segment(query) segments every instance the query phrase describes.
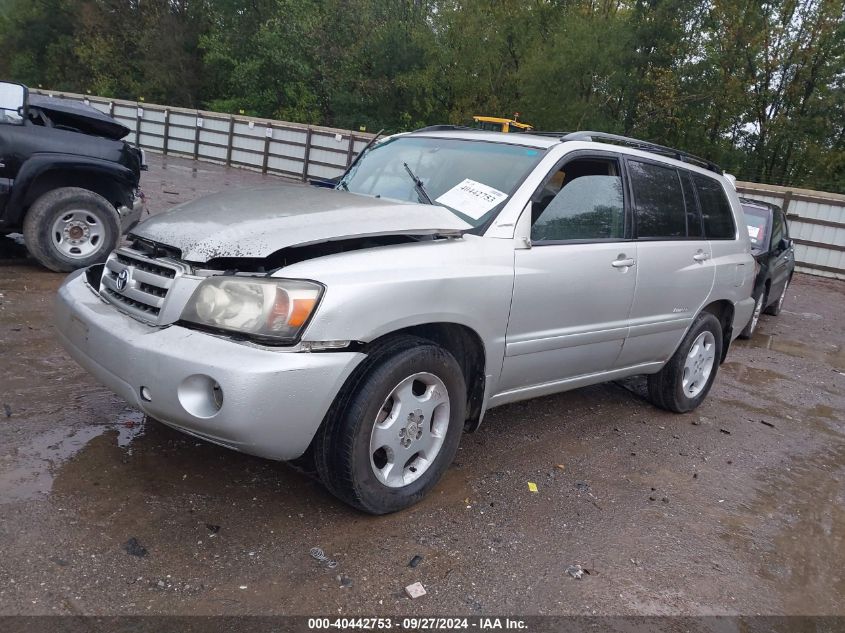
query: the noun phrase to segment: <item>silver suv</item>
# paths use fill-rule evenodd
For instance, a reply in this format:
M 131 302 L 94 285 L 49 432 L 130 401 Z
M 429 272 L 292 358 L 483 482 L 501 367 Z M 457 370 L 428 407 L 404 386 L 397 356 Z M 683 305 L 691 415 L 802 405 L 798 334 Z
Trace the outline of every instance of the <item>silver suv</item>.
M 730 345 L 752 316 L 755 267 L 737 193 L 715 165 L 675 150 L 626 138 L 590 132 L 561 135 L 487 133 L 440 126 L 387 138 L 364 152 L 333 189 L 291 184 L 221 193 L 180 206 L 143 222 L 105 263 L 71 275 L 58 292 L 57 323 L 60 338 L 73 357 L 105 384 L 147 414 L 181 431 L 240 451 L 311 467 L 338 498 L 370 513 L 390 513 L 417 502 L 434 486 L 454 457 L 463 430 L 475 430 L 490 407 L 638 374 L 647 374 L 649 394 L 655 405 L 676 412 L 688 412 L 703 402 Z

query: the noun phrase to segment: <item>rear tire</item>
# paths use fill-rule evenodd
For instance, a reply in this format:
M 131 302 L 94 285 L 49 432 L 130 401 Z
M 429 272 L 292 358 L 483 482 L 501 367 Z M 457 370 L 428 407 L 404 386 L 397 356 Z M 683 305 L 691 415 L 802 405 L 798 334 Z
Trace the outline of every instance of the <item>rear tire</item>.
M 722 351 L 722 328 L 717 318 L 709 312 L 702 312 L 696 319 L 674 354 L 660 372 L 648 376 L 648 386 L 649 398 L 655 406 L 678 413 L 684 413 L 693 410 L 704 400 L 710 389 L 716 376 Z
M 103 197 L 89 190 L 73 187 L 64 187 L 47 192 L 35 201 L 26 214 L 23 225 L 24 241 L 31 255 L 44 266 L 56 272 L 67 272 L 105 261 L 108 255 L 117 245 L 120 235 L 119 217 L 115 208 Z
M 385 514 L 403 509 L 420 501 L 437 482 L 454 458 L 464 426 L 467 391 L 460 365 L 449 352 L 432 342 L 418 337 L 401 336 L 374 351 L 338 397 L 313 442 L 314 460 L 321 481 L 339 499 L 365 512 L 373 514 Z

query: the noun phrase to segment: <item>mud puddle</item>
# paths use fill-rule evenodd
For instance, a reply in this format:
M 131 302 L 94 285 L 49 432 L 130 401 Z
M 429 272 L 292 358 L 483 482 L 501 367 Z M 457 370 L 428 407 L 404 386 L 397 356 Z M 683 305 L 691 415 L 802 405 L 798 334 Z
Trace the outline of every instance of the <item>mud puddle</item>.
M 732 372 L 737 380 L 743 383 L 754 386 L 762 386 L 780 380 L 789 380 L 789 377 L 782 373 L 763 368 L 750 366 L 734 361 L 728 361 L 723 364 L 722 371 L 727 370 Z
M 838 370 L 845 370 L 845 348 L 841 345 L 812 345 L 772 335 L 756 334 L 749 342 L 749 346 L 781 352 L 794 357 L 823 362 Z
M 23 445 L 18 447 L 10 454 L 0 458 L 0 504 L 29 500 L 51 492 L 56 470 L 82 450 L 94 439 L 105 434 L 113 435 L 116 445 L 131 455 L 132 449 L 131 444 L 134 439 L 144 433 L 145 421 L 143 414 L 139 412 L 128 412 L 118 423 L 107 425 L 96 425 L 80 428 L 68 426 L 58 427 L 35 436 Z
M 809 455 L 792 457 L 785 467 L 765 470 L 754 477 L 753 498 L 740 506 L 739 512 L 725 521 L 729 529 L 721 534 L 722 538 L 740 548 L 757 552 L 757 575 L 785 588 L 792 597 L 784 607 L 791 614 L 814 614 L 823 612 L 826 606 L 825 599 L 815 599 L 833 588 L 835 594 L 845 595 L 845 578 L 831 567 L 830 561 L 836 559 L 845 541 L 845 445 L 841 441 Z

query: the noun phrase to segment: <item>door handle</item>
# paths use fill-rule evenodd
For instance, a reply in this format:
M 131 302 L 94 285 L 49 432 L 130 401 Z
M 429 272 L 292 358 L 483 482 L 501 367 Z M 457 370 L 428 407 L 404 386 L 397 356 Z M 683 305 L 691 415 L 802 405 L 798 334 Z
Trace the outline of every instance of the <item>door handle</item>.
M 635 260 L 632 258 L 622 258 L 613 261 L 611 265 L 615 268 L 626 268 L 631 267 L 635 265 Z
M 702 251 L 698 251 L 693 257 L 693 259 L 697 262 L 703 262 L 709 259 L 710 257 L 711 256 L 707 253 Z

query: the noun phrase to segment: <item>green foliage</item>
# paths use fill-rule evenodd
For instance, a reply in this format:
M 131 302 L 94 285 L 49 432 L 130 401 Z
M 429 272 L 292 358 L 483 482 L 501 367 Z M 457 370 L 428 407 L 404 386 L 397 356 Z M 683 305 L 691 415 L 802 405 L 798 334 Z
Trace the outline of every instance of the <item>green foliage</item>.
M 509 116 L 516 112 L 540 129 L 596 129 L 633 135 L 685 149 L 719 162 L 742 178 L 845 192 L 845 0 L 405 0 L 0 0 L 0 76 L 36 86 L 232 112 L 348 128 L 404 130 L 435 123 L 468 124 L 474 114 Z

